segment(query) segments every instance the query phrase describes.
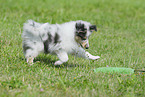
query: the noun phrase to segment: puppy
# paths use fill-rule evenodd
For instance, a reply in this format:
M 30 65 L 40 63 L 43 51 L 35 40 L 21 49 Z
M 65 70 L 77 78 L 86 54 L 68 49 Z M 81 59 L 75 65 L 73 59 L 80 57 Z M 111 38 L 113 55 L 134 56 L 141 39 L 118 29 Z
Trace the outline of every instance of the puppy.
M 23 39 L 23 51 L 28 63 L 32 64 L 35 57 L 37 57 L 40 53 L 44 53 L 46 54 L 50 53 L 51 54 L 55 54 L 58 56 L 59 60 L 54 63 L 54 65 L 60 65 L 68 61 L 68 54 L 71 54 L 80 57 L 84 58 L 89 59 L 95 60 L 101 58 L 98 56 L 94 56 L 84 50 L 89 48 L 89 43 L 88 39 L 92 32 L 97 30 L 95 25 L 92 25 L 88 22 L 80 20 L 76 21 L 73 21 L 61 24 L 56 24 L 42 23 L 38 23 L 32 20 L 29 20 L 25 23 L 24 24 L 22 37 Z

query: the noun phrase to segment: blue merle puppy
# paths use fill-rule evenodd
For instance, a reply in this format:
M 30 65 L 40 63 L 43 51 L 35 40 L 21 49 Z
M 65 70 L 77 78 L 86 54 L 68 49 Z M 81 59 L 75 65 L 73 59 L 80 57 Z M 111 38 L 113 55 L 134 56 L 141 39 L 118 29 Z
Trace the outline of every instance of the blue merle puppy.
M 93 56 L 88 52 L 84 50 L 89 48 L 89 41 L 88 39 L 92 32 L 97 30 L 95 25 L 92 25 L 88 22 L 80 20 L 76 21 L 73 21 L 61 24 L 56 24 L 42 23 L 38 23 L 32 20 L 28 20 L 25 24 L 24 22 L 23 33 L 22 37 L 23 39 L 23 51 L 28 63 L 33 64 L 33 62 L 34 58 L 38 56 L 41 53 L 51 54 L 55 54 L 58 56 L 59 60 L 54 63 L 54 65 L 60 65 L 68 61 L 68 54 L 71 54 L 76 56 L 81 57 L 88 59 L 96 60 L 100 58 L 99 56 Z

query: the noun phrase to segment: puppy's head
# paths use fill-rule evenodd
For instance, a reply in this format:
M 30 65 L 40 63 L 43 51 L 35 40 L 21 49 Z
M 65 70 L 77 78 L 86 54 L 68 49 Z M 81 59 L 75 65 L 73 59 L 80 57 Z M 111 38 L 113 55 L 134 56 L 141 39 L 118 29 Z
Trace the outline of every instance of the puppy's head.
M 77 21 L 79 22 L 76 22 L 75 28 L 76 26 L 76 31 L 75 38 L 78 43 L 84 48 L 88 49 L 89 47 L 89 43 L 88 39 L 90 35 L 91 35 L 93 31 L 97 31 L 96 25 L 91 25 L 90 23 L 82 21 Z

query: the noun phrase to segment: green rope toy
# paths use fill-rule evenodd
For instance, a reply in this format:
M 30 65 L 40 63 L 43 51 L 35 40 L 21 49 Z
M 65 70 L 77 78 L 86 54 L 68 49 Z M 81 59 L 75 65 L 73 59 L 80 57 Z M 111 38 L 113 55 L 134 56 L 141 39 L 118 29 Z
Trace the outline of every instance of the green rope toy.
M 145 72 L 145 70 L 136 70 L 131 68 L 117 67 L 102 67 L 94 69 L 94 72 L 99 73 L 108 73 L 115 74 L 113 73 L 126 74 L 132 74 L 136 72 Z

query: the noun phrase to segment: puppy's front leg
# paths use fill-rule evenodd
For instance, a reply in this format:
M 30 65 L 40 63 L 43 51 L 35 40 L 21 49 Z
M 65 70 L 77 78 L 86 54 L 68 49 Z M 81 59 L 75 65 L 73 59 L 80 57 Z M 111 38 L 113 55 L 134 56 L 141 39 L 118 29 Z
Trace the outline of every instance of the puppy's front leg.
M 94 56 L 92 55 L 88 52 L 85 53 L 87 58 L 92 60 L 96 60 L 100 58 L 99 56 Z
M 63 50 L 59 50 L 55 52 L 57 55 L 59 59 L 59 60 L 54 63 L 54 65 L 59 65 L 63 64 L 63 63 L 68 61 L 68 57 L 67 53 Z
M 86 58 L 87 59 L 96 60 L 100 58 L 99 56 L 94 56 L 90 54 L 90 53 L 85 51 L 84 49 L 80 48 L 79 51 L 76 52 L 76 55 L 79 57 Z

